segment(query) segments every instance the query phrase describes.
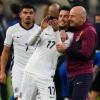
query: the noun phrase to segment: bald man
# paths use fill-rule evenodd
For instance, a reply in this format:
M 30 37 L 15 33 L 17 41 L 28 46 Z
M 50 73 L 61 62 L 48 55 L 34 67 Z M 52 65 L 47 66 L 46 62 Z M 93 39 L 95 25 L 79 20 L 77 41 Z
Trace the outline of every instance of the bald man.
M 56 3 L 53 3 L 53 4 L 49 6 L 48 13 L 49 16 L 58 17 L 59 13 L 60 5 Z
M 67 48 L 66 47 L 63 43 L 60 43 L 56 45 L 57 49 L 59 52 L 63 52 L 67 54 L 68 56 L 68 76 L 69 94 L 69 98 L 72 100 L 86 100 L 88 93 L 88 91 L 92 82 L 93 77 L 92 72 L 93 74 L 93 61 L 92 61 L 95 50 L 96 45 L 97 41 L 97 37 L 96 32 L 94 28 L 91 23 L 87 20 L 87 14 L 85 8 L 81 6 L 76 6 L 71 9 L 69 17 L 70 26 L 73 27 L 74 34 L 74 38 L 71 46 Z

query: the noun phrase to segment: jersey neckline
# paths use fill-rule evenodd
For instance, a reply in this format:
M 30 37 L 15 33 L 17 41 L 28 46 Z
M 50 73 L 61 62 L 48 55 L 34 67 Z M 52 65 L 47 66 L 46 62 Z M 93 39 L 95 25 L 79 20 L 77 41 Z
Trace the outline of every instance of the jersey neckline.
M 24 27 L 23 26 L 20 21 L 19 24 L 23 29 L 28 30 L 32 29 L 34 27 L 34 23 L 29 29 L 27 29 Z

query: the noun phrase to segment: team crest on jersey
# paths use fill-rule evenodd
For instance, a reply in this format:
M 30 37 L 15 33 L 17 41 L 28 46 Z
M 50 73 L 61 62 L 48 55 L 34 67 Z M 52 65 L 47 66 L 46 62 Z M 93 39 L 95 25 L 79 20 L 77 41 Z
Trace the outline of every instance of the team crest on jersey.
M 77 42 L 82 39 L 85 33 L 86 32 L 81 31 L 80 33 L 76 38 L 76 42 Z

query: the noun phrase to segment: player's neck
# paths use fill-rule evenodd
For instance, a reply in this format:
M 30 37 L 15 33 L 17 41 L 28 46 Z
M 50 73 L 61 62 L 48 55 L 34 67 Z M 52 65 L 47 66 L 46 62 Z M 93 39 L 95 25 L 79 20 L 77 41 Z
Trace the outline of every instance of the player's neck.
M 34 25 L 34 23 L 22 23 L 24 22 L 20 23 L 23 28 L 27 30 L 31 29 Z

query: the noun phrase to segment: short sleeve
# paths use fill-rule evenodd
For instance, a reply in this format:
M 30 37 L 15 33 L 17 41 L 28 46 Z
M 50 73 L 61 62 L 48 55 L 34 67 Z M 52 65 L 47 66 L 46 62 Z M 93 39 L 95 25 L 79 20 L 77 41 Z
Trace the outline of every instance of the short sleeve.
M 4 45 L 9 46 L 13 45 L 12 44 L 12 32 L 13 32 L 11 27 L 9 28 L 8 29 L 6 33 L 6 37 L 4 43 Z

